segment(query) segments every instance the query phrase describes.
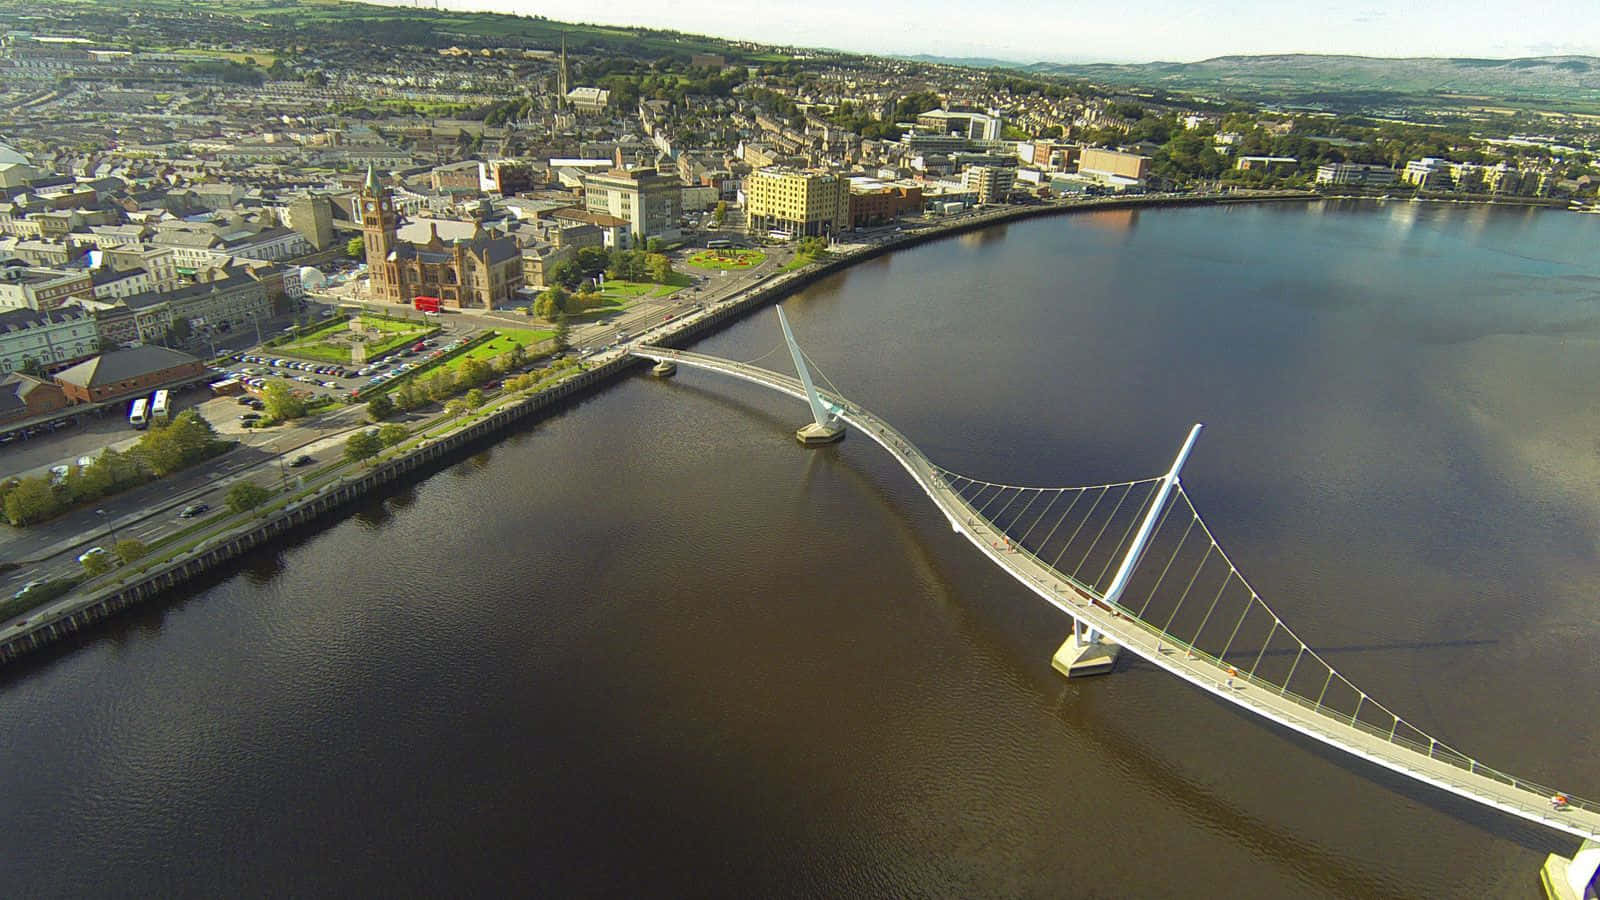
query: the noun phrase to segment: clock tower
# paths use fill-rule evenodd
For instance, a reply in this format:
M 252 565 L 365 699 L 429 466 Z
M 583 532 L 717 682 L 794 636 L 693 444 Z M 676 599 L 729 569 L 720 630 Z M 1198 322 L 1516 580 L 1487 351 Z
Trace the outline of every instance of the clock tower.
M 385 299 L 398 300 L 399 296 L 396 274 L 389 260 L 390 253 L 395 249 L 398 220 L 391 191 L 380 182 L 371 164 L 359 196 L 366 259 L 372 293 Z

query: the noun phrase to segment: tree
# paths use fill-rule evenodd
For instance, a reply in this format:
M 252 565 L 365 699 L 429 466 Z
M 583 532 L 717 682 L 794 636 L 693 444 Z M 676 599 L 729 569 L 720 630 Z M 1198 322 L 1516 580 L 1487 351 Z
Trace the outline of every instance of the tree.
M 61 510 L 62 505 L 48 478 L 41 476 L 20 479 L 11 490 L 6 493 L 4 504 L 6 517 L 13 526 L 21 526 L 51 518 Z
M 663 245 L 660 237 L 649 237 L 646 243 L 646 251 L 653 253 L 658 253 L 661 249 Z
M 45 374 L 43 364 L 39 359 L 30 356 L 24 359 L 19 371 L 32 376 L 42 378 Z
M 295 395 L 286 381 L 276 380 L 267 383 L 262 389 L 262 397 L 267 415 L 271 418 L 280 421 L 286 421 L 302 417 L 306 414 L 306 403 L 303 397 Z
M 463 398 L 470 408 L 475 409 L 481 406 L 485 398 L 482 390 L 478 388 L 473 388 L 466 393 Z
M 521 342 L 513 345 L 512 349 L 504 355 L 505 363 L 504 371 L 511 371 L 519 368 L 526 363 L 527 353 L 526 347 Z
M 379 442 L 386 447 L 396 445 L 405 439 L 409 433 L 406 427 L 398 423 L 386 423 L 378 428 L 376 436 Z
M 725 218 L 728 207 L 726 201 L 719 200 L 714 209 L 711 224 L 715 228 L 721 226 Z
M 446 403 L 445 407 L 445 411 L 447 415 L 454 417 L 462 415 L 472 409 L 465 399 L 459 397 L 453 399 Z
M 272 492 L 268 489 L 249 481 L 242 481 L 233 485 L 226 494 L 225 504 L 231 512 L 238 513 L 253 509 L 270 498 Z
M 583 247 L 578 250 L 577 259 L 577 264 L 583 278 L 593 278 L 606 270 L 611 260 L 611 253 L 603 247 Z
M 569 317 L 563 312 L 556 320 L 556 326 L 554 339 L 557 352 L 565 352 L 570 346 L 571 327 Z M 517 349 L 521 349 L 520 343 Z
M 418 408 L 429 402 L 425 390 L 416 383 L 416 379 L 405 379 L 393 393 L 395 404 L 402 410 L 410 410 Z
M 453 395 L 457 388 L 457 376 L 452 370 L 442 369 L 435 372 L 427 381 L 425 388 L 430 399 L 436 401 L 442 401 Z
M 131 538 L 118 541 L 112 551 L 125 565 L 146 554 L 148 548 L 141 540 Z
M 535 304 L 536 313 L 545 318 L 552 319 L 566 311 L 570 295 L 566 289 L 559 285 L 553 285 L 540 294 Z
M 192 338 L 194 333 L 192 325 L 189 319 L 185 317 L 178 317 L 173 320 L 167 329 L 167 335 L 171 341 L 182 344 L 187 342 Z
M 97 576 L 111 570 L 114 566 L 112 554 L 104 552 L 90 552 L 85 554 L 80 560 L 86 575 Z M 103 549 L 96 547 L 97 551 Z
M 347 256 L 353 259 L 359 259 L 363 257 L 365 252 L 365 243 L 363 237 L 352 237 L 347 242 L 345 248 L 345 252 Z
M 647 258 L 647 267 L 652 281 L 663 284 L 667 283 L 673 274 L 673 270 L 670 259 L 662 253 L 650 253 Z
M 353 435 L 348 439 L 345 450 L 344 455 L 347 460 L 354 462 L 366 460 L 378 454 L 383 446 L 378 437 L 376 430 L 364 430 Z
M 491 378 L 493 373 L 491 368 L 485 361 L 478 359 L 468 359 L 461 365 L 458 383 L 469 387 L 475 387 L 483 384 Z
M 396 403 L 384 394 L 378 394 L 367 403 L 367 415 L 370 421 L 377 423 L 389 418 L 395 411 Z
M 559 285 L 568 289 L 576 289 L 583 280 L 585 276 L 582 269 L 576 260 L 566 260 L 555 265 L 551 270 L 549 281 L 552 285 Z

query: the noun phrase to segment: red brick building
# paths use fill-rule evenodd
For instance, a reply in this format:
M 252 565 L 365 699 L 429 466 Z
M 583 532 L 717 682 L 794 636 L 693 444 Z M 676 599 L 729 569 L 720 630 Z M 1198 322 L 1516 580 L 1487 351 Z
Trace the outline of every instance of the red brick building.
M 848 200 L 849 220 L 853 228 L 891 221 L 905 214 L 916 214 L 922 210 L 923 200 L 921 187 L 893 185 L 859 190 L 851 188 Z
M 20 373 L 13 373 L 0 380 L 0 423 L 8 423 L 42 416 L 66 407 L 68 403 L 61 388 L 56 384 Z
M 70 403 L 98 402 L 146 393 L 159 387 L 199 376 L 207 370 L 203 361 L 184 353 L 155 345 L 146 345 L 104 354 L 57 373 L 54 378 Z

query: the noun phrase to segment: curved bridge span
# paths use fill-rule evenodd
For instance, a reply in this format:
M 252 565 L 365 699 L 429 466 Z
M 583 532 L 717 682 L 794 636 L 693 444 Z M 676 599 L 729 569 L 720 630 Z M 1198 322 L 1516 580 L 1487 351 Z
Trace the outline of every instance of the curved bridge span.
M 1193 509 L 1177 482 L 1177 463 L 1168 476 L 1090 488 L 1023 488 L 973 480 L 934 465 L 905 435 L 870 411 L 834 392 L 814 389 L 802 362 L 802 380 L 750 364 L 645 344 L 629 350 L 636 357 L 719 373 L 812 403 L 821 425 L 823 411 L 888 452 L 937 506 L 957 533 L 1028 589 L 1072 618 L 1076 629 L 1085 628 L 1205 692 L 1291 730 L 1402 775 L 1512 815 L 1583 838 L 1600 839 L 1600 804 L 1494 770 L 1424 733 L 1351 685 L 1299 639 L 1249 589 L 1249 601 L 1221 652 L 1197 639 L 1211 621 L 1220 636 L 1232 622 L 1213 615 L 1229 586 L 1247 585 L 1232 567 L 1213 598 L 1208 588 L 1198 604 L 1212 603 L 1194 636 L 1176 634 L 1177 609 L 1163 621 L 1151 612 L 1149 599 L 1140 607 L 1121 592 L 1128 573 L 1120 570 L 1110 592 L 1097 588 L 1095 581 L 1057 567 L 1061 554 L 1047 563 L 1045 547 L 1020 528 L 1030 520 L 1037 529 L 1046 514 L 1032 515 L 1039 501 L 1093 498 L 1096 507 L 1115 501 L 1119 510 L 1133 491 L 1150 488 L 1142 504 L 1145 521 L 1138 539 Z M 1155 570 L 1166 560 L 1156 587 L 1189 581 L 1184 596 L 1191 594 L 1199 574 L 1175 577 L 1171 571 L 1179 553 L 1152 555 Z M 1237 643 L 1242 625 L 1253 613 L 1271 626 L 1259 648 Z M 1196 513 L 1183 533 L 1186 542 L 1198 523 L 1207 561 L 1226 558 Z M 1089 524 L 1089 532 L 1132 534 L 1134 519 L 1120 520 L 1115 513 L 1102 524 Z M 1257 670 L 1270 655 L 1287 659 L 1293 658 L 1287 674 L 1274 678 Z M 1026 500 L 1027 514 L 1010 520 L 989 511 L 1008 496 L 1008 509 Z M 1329 689 L 1348 686 L 1355 709 L 1329 703 Z M 1284 651 L 1268 649 L 1282 635 L 1290 639 Z M 1127 555 L 1126 570 L 1139 563 L 1139 549 Z M 1165 480 L 1173 490 L 1170 506 L 1166 489 L 1155 490 Z M 801 352 L 790 342 L 798 364 Z

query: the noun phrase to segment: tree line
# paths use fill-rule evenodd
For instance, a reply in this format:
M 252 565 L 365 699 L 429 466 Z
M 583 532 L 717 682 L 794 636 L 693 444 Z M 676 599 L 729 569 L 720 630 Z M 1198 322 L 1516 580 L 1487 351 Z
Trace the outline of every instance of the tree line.
M 48 520 L 72 508 L 169 475 L 227 450 L 232 444 L 220 439 L 211 425 L 194 410 L 185 410 L 166 425 L 154 424 L 134 447 L 123 453 L 107 447 L 86 466 L 72 466 L 64 477 L 45 475 L 10 479 L 0 484 L 0 501 L 7 521 L 14 526 L 24 526 Z

